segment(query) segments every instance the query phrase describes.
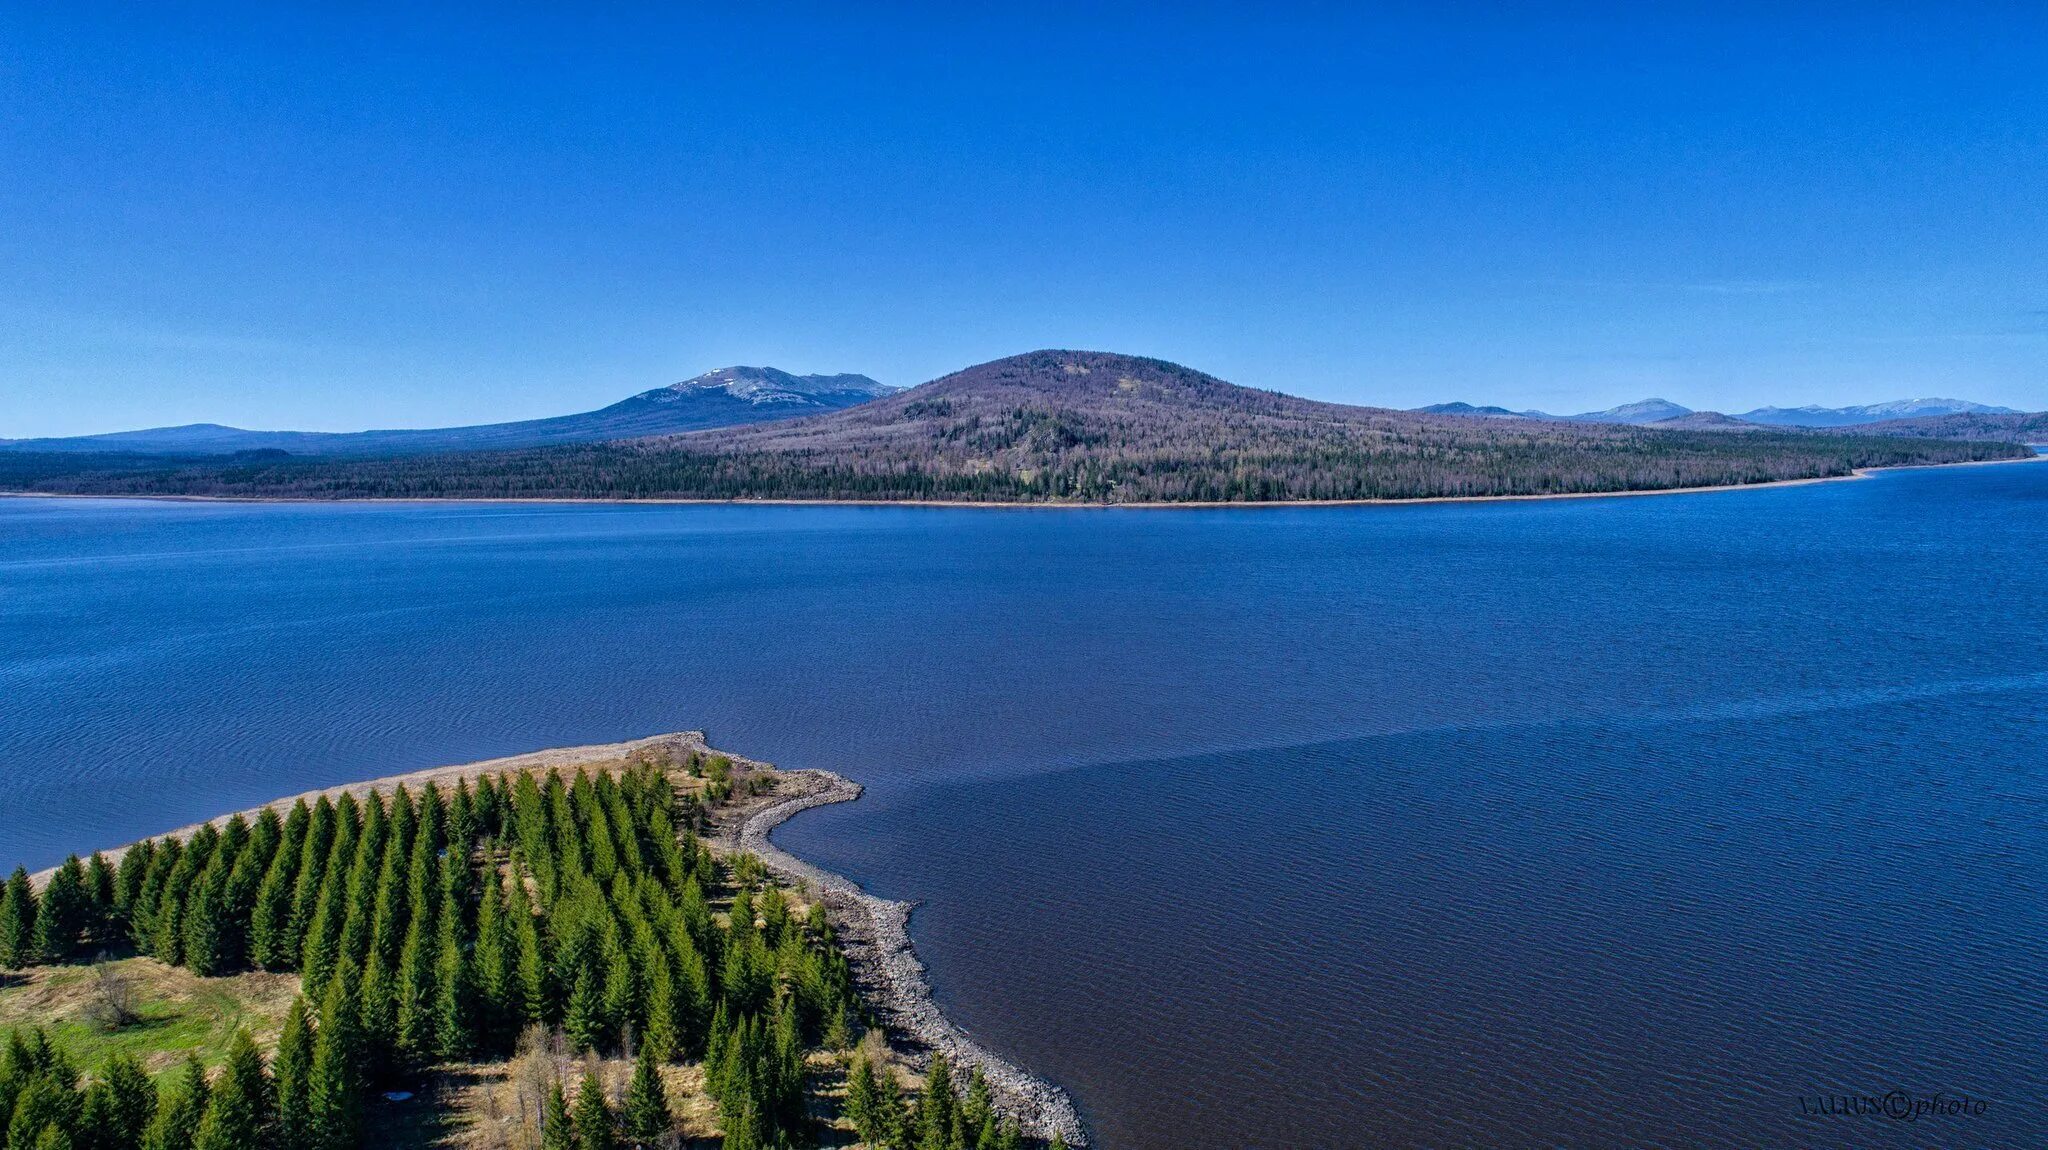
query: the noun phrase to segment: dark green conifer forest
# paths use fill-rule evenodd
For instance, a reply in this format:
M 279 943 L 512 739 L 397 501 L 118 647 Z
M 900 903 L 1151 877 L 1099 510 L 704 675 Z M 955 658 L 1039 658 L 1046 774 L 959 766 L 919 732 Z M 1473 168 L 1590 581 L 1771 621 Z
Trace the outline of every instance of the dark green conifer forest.
M 296 805 L 130 848 L 116 867 L 69 858 L 39 895 L 18 869 L 0 894 L 0 968 L 76 962 L 126 946 L 207 977 L 254 969 L 298 972 L 301 989 L 268 1060 L 244 1034 L 211 1078 L 195 1059 L 159 1085 L 130 1057 L 76 1067 L 36 1028 L 11 1033 L 0 1057 L 0 1147 L 112 1150 L 343 1150 L 364 1145 L 366 1111 L 384 1090 L 412 1089 L 436 1065 L 509 1058 L 526 1035 L 551 1034 L 577 1054 L 635 1059 L 630 1086 L 614 1100 L 595 1076 L 555 1084 L 539 1121 L 542 1144 L 590 1150 L 671 1145 L 674 1123 L 660 1070 L 665 1063 L 701 1061 L 728 1148 L 812 1145 L 808 1055 L 821 1048 L 848 1050 L 865 1019 L 847 964 L 820 906 L 801 916 L 750 856 L 721 861 L 694 834 L 703 810 L 657 767 L 642 764 L 617 775 L 514 774 L 456 786 Z M 847 1110 L 865 1142 L 898 1150 L 965 1150 L 1018 1144 L 1018 1131 L 995 1120 L 978 1077 L 958 1100 L 941 1057 L 913 1118 L 890 1071 L 855 1057 Z

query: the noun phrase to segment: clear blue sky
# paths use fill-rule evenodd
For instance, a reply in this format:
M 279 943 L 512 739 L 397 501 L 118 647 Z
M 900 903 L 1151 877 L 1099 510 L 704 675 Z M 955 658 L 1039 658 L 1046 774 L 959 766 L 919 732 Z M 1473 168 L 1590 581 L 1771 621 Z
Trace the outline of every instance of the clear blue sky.
M 1879 4 L 1648 13 L 1667 6 L 1415 6 L 1355 17 L 1338 8 L 975 8 L 716 6 L 485 8 L 473 17 L 219 9 L 6 5 L 0 25 L 0 436 L 62 434 L 191 421 L 315 429 L 458 424 L 582 410 L 722 364 L 864 372 L 901 385 L 1031 347 L 1073 346 L 1165 356 L 1240 382 L 1330 399 L 1407 407 L 1452 398 L 1579 411 L 1655 394 L 1707 409 L 1951 394 L 2034 409 L 2048 407 L 2048 20 L 2041 5 Z

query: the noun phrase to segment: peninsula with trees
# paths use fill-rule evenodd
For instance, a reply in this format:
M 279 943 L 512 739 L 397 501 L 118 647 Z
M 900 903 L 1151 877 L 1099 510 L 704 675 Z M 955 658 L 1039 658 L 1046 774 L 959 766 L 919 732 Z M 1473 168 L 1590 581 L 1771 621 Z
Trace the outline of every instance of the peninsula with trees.
M 1065 1094 L 965 1039 L 936 1016 L 906 938 L 890 938 L 890 907 L 765 845 L 767 828 L 801 808 L 857 796 L 859 788 L 821 772 L 785 772 L 712 750 L 688 733 L 430 771 L 294 797 L 33 875 L 17 867 L 0 894 L 0 1147 L 25 1150 L 344 1150 L 367 1146 L 567 1150 L 718 1146 L 726 1150 L 855 1145 L 893 1150 L 995 1150 L 1086 1141 Z

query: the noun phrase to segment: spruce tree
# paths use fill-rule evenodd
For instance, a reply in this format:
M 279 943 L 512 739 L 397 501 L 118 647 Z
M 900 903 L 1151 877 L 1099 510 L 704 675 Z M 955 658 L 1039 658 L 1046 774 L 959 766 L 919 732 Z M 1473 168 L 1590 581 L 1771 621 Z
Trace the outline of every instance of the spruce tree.
M 251 860 L 250 865 L 259 879 L 269 866 L 283 841 L 283 823 L 274 808 L 264 807 L 258 814 L 252 826 L 249 844 L 244 853 Z
M 223 871 L 231 870 L 243 852 L 248 849 L 253 840 L 252 828 L 247 818 L 239 812 L 231 816 L 221 831 L 217 851 L 221 857 Z
M 900 1149 L 909 1145 L 912 1133 L 905 1100 L 894 1072 L 885 1064 L 876 1069 L 877 1090 L 875 1098 L 876 1114 L 874 1122 L 879 1142 Z
M 933 1053 L 924 1089 L 918 1104 L 916 1150 L 950 1150 L 956 1102 L 952 1089 L 949 1063 L 942 1053 Z
M 617 1139 L 613 1115 L 601 1083 L 594 1069 L 586 1071 L 579 1088 L 574 1110 L 574 1128 L 579 1150 L 617 1150 Z
M 885 1140 L 884 1133 L 878 1124 L 882 1114 L 879 1098 L 880 1087 L 871 1062 L 863 1055 L 856 1054 L 848 1073 L 844 1109 L 846 1116 L 853 1124 L 860 1141 L 873 1146 L 881 1146 Z
M 146 871 L 137 895 L 128 908 L 128 931 L 138 950 L 150 951 L 154 933 L 155 918 L 170 877 L 182 857 L 182 843 L 174 837 L 157 841 L 148 855 Z
M 133 914 L 146 884 L 155 849 L 154 840 L 145 840 L 134 845 L 124 852 L 116 869 L 113 905 L 114 911 L 110 934 L 115 937 L 130 930 Z
M 418 825 L 418 812 L 408 787 L 401 783 L 393 793 L 390 803 L 390 818 L 391 836 L 389 853 L 397 856 L 402 864 L 409 860 L 414 847 Z
M 346 916 L 342 923 L 340 950 L 360 963 L 366 959 L 376 912 L 380 876 L 389 834 L 389 826 L 381 799 L 373 792 L 365 798 L 362 829 L 346 874 Z
M 361 1035 L 357 990 L 358 976 L 353 960 L 344 956 L 331 977 L 324 997 L 307 1084 L 307 1150 L 354 1150 L 359 1140 L 366 1084 L 365 1047 Z
M 796 1004 L 785 998 L 777 1014 L 773 1036 L 771 1093 L 764 1101 L 777 1127 L 784 1130 L 798 1130 L 803 1118 L 804 1059 L 800 1025 Z
M 113 937 L 118 914 L 117 903 L 117 873 L 101 852 L 95 852 L 86 863 L 86 888 L 92 908 L 92 917 L 87 930 L 87 943 L 94 946 L 102 945 Z
M 95 1150 L 138 1150 L 158 1107 L 158 1090 L 135 1057 L 126 1053 L 118 1053 L 111 1057 L 104 1070 L 100 1086 L 105 1088 L 106 1101 L 102 1120 L 94 1127 L 99 1132 Z
M 329 868 L 317 900 L 318 906 L 308 926 L 299 963 L 304 993 L 324 999 L 325 988 L 341 958 L 340 937 L 347 912 L 343 878 L 336 868 Z
M 603 979 L 602 1015 L 606 1028 L 606 1043 L 619 1040 L 628 1032 L 645 1030 L 645 1017 L 641 1006 L 640 981 L 624 948 L 615 942 L 609 947 Z
M 284 962 L 295 965 L 303 953 L 305 937 L 319 905 L 323 881 L 332 856 L 338 831 L 338 819 L 334 805 L 323 795 L 313 807 L 300 852 L 300 857 L 292 888 L 291 912 L 281 946 Z
M 443 1059 L 464 1059 L 477 1049 L 477 1010 L 475 986 L 470 955 L 462 946 L 459 910 L 450 902 L 444 902 L 438 917 L 435 945 L 433 1020 L 433 1051 Z
M 271 1086 L 260 1055 L 247 1034 L 238 1034 L 230 1049 L 226 1068 L 212 1095 L 194 1142 L 194 1150 L 247 1150 L 258 1145 L 259 1136 L 268 1128 L 272 1103 Z
M 478 823 L 475 803 L 466 780 L 458 779 L 456 789 L 449 804 L 448 835 L 450 843 L 465 848 L 474 842 L 478 835 Z
M 365 1066 L 376 1071 L 372 1077 L 382 1080 L 396 1069 L 397 1043 L 397 975 L 373 949 L 368 955 L 359 989 L 361 1041 Z
M 297 956 L 291 949 L 290 926 L 296 870 L 296 859 L 286 843 L 281 843 L 258 888 L 250 923 L 250 960 L 263 970 L 278 971 L 289 969 Z
M 643 1044 L 637 1057 L 624 1108 L 624 1123 L 626 1136 L 643 1150 L 650 1150 L 670 1131 L 673 1123 L 661 1070 L 660 1060 L 655 1057 L 651 1045 Z
M 89 1150 L 104 1150 L 104 1144 L 110 1141 L 108 1133 L 113 1125 L 114 1094 L 104 1079 L 88 1084 L 82 1093 L 77 1128 Z M 131 1143 L 124 1145 L 123 1150 L 137 1150 L 136 1145 Z
M 551 1082 L 543 1113 L 541 1146 L 543 1150 L 576 1150 L 575 1133 L 560 1080 Z
M 423 853 L 430 858 L 438 855 L 449 844 L 448 832 L 449 814 L 447 802 L 436 783 L 430 780 L 423 786 L 418 802 L 418 839 L 428 844 Z
M 163 1099 L 143 1139 L 143 1150 L 194 1150 L 196 1136 L 209 1102 L 209 1092 L 203 1067 L 196 1055 L 189 1055 L 178 1081 Z
M 400 951 L 394 996 L 395 1024 L 394 1046 L 397 1063 L 404 1067 L 419 1067 L 431 1063 L 435 1057 L 437 1020 L 434 981 L 437 953 L 433 923 L 427 920 L 423 911 L 413 915 Z
M 37 1030 L 25 1032 L 16 1028 L 8 1034 L 5 1053 L 0 1053 L 0 1145 L 4 1145 L 8 1122 L 21 1092 L 27 1086 L 29 1079 L 40 1072 L 41 1068 L 36 1051 L 30 1044 L 31 1037 L 46 1043 L 46 1038 Z
M 757 1107 L 751 1098 L 742 1098 L 733 1115 L 721 1119 L 725 1130 L 721 1150 L 768 1150 L 768 1144 L 762 1133 L 762 1121 Z
M 416 835 L 414 849 L 408 871 L 406 903 L 408 915 L 415 919 L 424 916 L 424 932 L 431 939 L 439 909 L 439 902 L 442 885 L 438 856 L 424 853 L 427 838 L 423 827 Z
M 404 861 L 393 848 L 383 856 L 376 884 L 369 942 L 372 953 L 388 966 L 396 966 L 405 930 L 409 922 L 408 901 L 405 888 Z
M 24 867 L 17 867 L 6 883 L 4 893 L 0 893 L 0 967 L 19 969 L 35 964 L 38 958 L 37 935 L 37 900 Z
M 184 910 L 182 950 L 184 964 L 202 977 L 223 973 L 227 963 L 227 916 L 224 904 L 227 877 L 223 870 L 226 852 L 216 852 Z
M 153 956 L 168 965 L 181 965 L 183 960 L 184 920 L 187 901 L 194 883 L 202 867 L 205 854 L 196 846 L 199 840 L 197 835 L 176 858 L 153 908 L 150 926 L 151 933 L 148 949 Z
M 474 882 L 475 873 L 465 844 L 452 844 L 442 857 L 439 868 L 437 906 L 450 903 L 459 923 L 469 923 L 475 899 Z
M 281 837 L 278 850 L 287 854 L 291 866 L 296 868 L 303 853 L 303 844 L 312 826 L 311 809 L 303 797 L 296 800 L 283 821 Z
M 723 1061 L 730 1033 L 730 1024 L 726 1002 L 720 997 L 709 1027 L 703 1064 L 706 1083 L 719 1081 L 724 1068 Z
M 958 1132 L 955 1138 L 963 1150 L 974 1150 L 984 1141 L 992 1141 L 994 1136 L 994 1121 L 990 1091 L 981 1067 L 976 1065 L 971 1072 L 967 1094 L 958 1112 Z
M 563 1027 L 574 1049 L 580 1051 L 596 1051 L 605 1043 L 606 1033 L 602 993 L 598 979 L 587 964 L 578 975 L 564 1010 Z
M 487 862 L 487 879 L 481 884 L 472 965 L 477 998 L 477 1039 L 483 1049 L 500 1050 L 517 1027 L 513 1020 L 522 1014 L 522 1007 L 515 1002 L 515 960 L 510 926 L 506 920 L 503 885 Z
M 49 1130 L 66 1134 L 76 1122 L 80 1101 L 72 1082 L 67 1082 L 62 1074 L 46 1071 L 30 1076 L 16 1097 L 11 1116 L 4 1129 L 8 1150 L 18 1147 L 34 1150 Z
M 644 1023 L 641 1039 L 643 1049 L 651 1052 L 657 1062 L 672 1061 L 681 1052 L 682 1032 L 675 995 L 674 978 L 664 951 L 658 944 L 643 947 L 640 963 L 646 985 Z
M 250 962 L 250 927 L 257 895 L 269 862 L 252 844 L 239 857 L 235 865 L 229 870 L 222 894 L 221 911 L 221 944 L 222 970 L 229 971 L 248 969 Z
M 498 783 L 491 777 L 487 775 L 477 779 L 473 809 L 476 826 L 476 837 L 497 837 L 502 833 L 501 794 Z
M 515 943 L 515 972 L 521 1021 L 526 1024 L 546 1023 L 552 1018 L 551 995 L 547 972 L 547 963 L 535 918 L 531 911 L 528 900 L 515 872 L 509 915 Z
M 701 1050 L 712 1011 L 712 987 L 709 970 L 700 952 L 690 944 L 686 930 L 680 934 L 673 949 L 674 973 L 676 977 L 678 1029 L 681 1037 L 678 1047 L 678 1055 L 689 1055 Z
M 165 883 L 163 895 L 157 899 L 155 913 L 150 916 L 149 941 L 149 952 L 157 961 L 173 966 L 181 965 L 185 959 L 185 885 L 177 881 L 177 872 L 172 871 L 172 882 Z
M 286 1016 L 278 1043 L 274 1065 L 277 1112 L 277 1147 L 282 1148 L 310 1145 L 311 1140 L 310 1115 L 310 1079 L 314 1054 L 314 1037 L 309 1027 L 307 1003 L 303 996 L 294 1000 Z

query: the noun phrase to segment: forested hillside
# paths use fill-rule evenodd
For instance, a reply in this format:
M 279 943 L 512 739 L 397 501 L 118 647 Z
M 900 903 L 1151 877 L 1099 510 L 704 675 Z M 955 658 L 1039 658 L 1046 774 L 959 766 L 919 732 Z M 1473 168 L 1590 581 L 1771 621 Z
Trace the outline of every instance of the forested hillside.
M 1967 440 L 2000 441 L 2034 444 L 2048 443 L 2048 412 L 2031 413 L 1969 413 L 1893 420 L 1865 425 L 1857 430 L 1877 435 Z
M 276 457 L 213 461 L 77 459 L 0 455 L 0 487 L 40 492 L 321 498 L 392 497 L 850 499 L 1112 502 L 1343 500 L 1590 493 L 1729 485 L 1846 475 L 1858 468 L 2018 457 L 2025 450 L 2010 444 L 1766 430 L 1745 433 L 1470 418 L 1328 404 L 1233 385 L 1173 363 L 1100 353 L 1043 351 L 980 365 L 911 390 L 829 415 L 667 437 L 516 451 L 358 461 L 309 461 Z

